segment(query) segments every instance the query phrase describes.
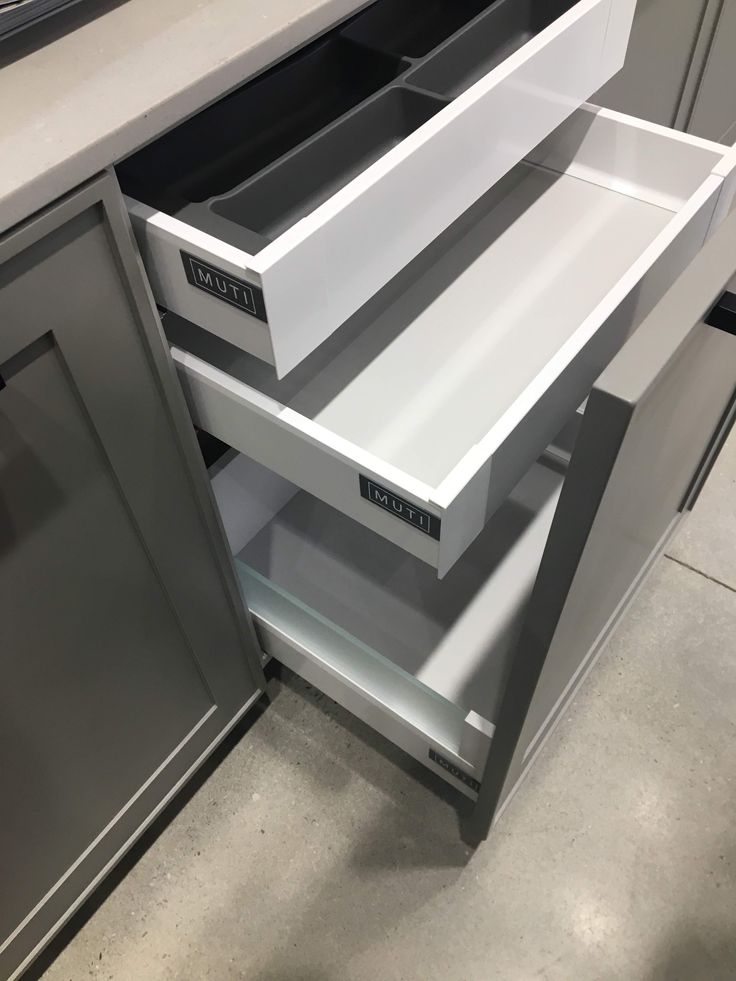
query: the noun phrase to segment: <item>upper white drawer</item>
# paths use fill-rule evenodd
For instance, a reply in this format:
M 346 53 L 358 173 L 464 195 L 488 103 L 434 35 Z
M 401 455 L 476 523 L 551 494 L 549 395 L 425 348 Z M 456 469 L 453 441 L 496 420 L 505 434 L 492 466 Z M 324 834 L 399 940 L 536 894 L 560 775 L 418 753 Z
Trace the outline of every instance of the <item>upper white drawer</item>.
M 522 162 L 287 378 L 276 382 L 270 368 L 248 354 L 173 316 L 165 319 L 166 328 L 195 423 L 237 449 L 435 567 L 443 576 L 483 528 L 486 521 L 587 395 L 598 375 L 700 249 L 730 190 L 724 182 L 726 148 L 594 107 L 585 107 Z
M 635 0 L 436 0 L 419 14 L 417 4 L 408 0 L 379 0 L 365 12 L 124 161 L 117 169 L 157 302 L 274 366 L 279 378 L 294 368 L 531 150 L 623 64 Z

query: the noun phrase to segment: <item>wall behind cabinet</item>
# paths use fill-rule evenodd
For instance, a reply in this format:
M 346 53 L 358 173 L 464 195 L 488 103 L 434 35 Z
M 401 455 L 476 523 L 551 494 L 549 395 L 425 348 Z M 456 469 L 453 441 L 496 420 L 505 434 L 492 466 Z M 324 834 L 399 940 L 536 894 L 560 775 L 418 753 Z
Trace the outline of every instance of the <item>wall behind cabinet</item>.
M 629 114 L 669 126 L 675 125 L 681 98 L 685 86 L 704 14 L 711 0 L 638 0 L 634 25 L 624 68 L 589 101 Z
M 687 123 L 687 130 L 699 136 L 732 145 L 736 140 L 736 0 L 724 0 L 709 47 L 707 59 L 698 88 L 694 106 Z

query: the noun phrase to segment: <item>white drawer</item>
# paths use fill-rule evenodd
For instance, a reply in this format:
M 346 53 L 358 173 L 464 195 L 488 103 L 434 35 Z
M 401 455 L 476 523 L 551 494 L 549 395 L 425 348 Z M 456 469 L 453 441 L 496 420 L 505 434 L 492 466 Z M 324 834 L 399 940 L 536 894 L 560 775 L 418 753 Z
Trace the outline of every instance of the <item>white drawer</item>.
M 462 217 L 328 341 L 282 382 L 261 361 L 174 316 L 165 319 L 167 333 L 195 423 L 261 464 L 433 566 L 442 577 L 475 538 L 516 483 L 586 397 L 597 376 L 702 246 L 724 194 L 724 147 L 590 106 L 583 108 Z
M 491 743 L 505 682 L 564 479 L 564 467 L 535 463 L 445 580 L 438 581 L 429 567 L 240 454 L 227 454 L 210 469 L 212 487 L 262 649 L 304 678 L 466 794 L 474 798 Z
M 123 162 L 117 170 L 157 302 L 274 366 L 279 377 L 291 371 L 623 65 L 635 0 L 437 0 L 421 18 L 408 0 L 379 0 L 365 12 Z

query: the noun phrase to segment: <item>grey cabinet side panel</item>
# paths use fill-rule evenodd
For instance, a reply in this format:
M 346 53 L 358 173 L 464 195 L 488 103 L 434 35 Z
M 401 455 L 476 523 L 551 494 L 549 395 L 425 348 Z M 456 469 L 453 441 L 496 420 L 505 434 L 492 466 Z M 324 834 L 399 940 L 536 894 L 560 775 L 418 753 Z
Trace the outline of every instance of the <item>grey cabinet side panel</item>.
M 0 656 L 4 675 L 0 695 L 0 763 L 4 802 L 0 817 L 0 881 L 14 886 L 0 890 L 0 977 L 11 976 L 43 941 L 263 685 L 258 654 L 219 529 L 203 467 L 133 247 L 114 180 L 104 176 L 0 242 Z
M 537 683 L 544 668 L 552 638 L 585 548 L 586 542 L 615 464 L 618 447 L 623 439 L 628 419 L 612 415 L 604 417 L 602 429 L 595 433 L 583 421 L 532 594 L 526 618 L 502 701 L 477 803 L 463 831 L 471 845 L 485 838 L 507 785 L 507 776 L 513 778 L 520 770 L 523 754 L 520 744 L 521 731 L 530 709 Z M 592 395 L 585 413 L 590 411 Z
M 709 0 L 638 0 L 634 23 L 624 68 L 590 99 L 594 103 L 669 126 L 674 125 L 682 94 L 685 88 L 704 12 Z
M 659 552 L 674 523 L 678 522 L 682 501 L 726 407 L 728 397 L 736 385 L 736 340 L 705 326 L 696 332 L 676 363 L 660 379 L 658 386 L 636 406 L 602 501 L 560 620 L 519 741 L 526 755 L 533 750 L 536 739 L 542 737 L 559 700 L 599 638 L 648 567 L 650 556 Z M 592 419 L 599 420 L 601 412 L 621 412 L 619 403 L 591 402 Z M 703 385 L 703 376 L 709 377 L 709 384 Z
M 736 380 L 736 338 L 702 322 L 733 274 L 736 263 L 736 215 L 729 218 L 602 375 L 591 394 L 538 575 L 499 716 L 470 836 L 479 837 L 486 833 L 494 811 L 512 789 L 527 760 L 564 709 L 579 673 L 611 628 L 680 515 L 699 473 L 711 463 L 714 440 L 724 441 L 724 422 L 732 409 Z

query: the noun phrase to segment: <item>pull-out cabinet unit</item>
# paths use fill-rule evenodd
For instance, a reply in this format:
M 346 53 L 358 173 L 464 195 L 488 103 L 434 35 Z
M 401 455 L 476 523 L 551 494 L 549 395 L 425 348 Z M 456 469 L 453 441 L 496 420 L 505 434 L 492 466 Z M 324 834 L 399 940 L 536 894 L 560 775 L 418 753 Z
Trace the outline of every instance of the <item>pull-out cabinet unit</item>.
M 118 171 L 156 298 L 161 305 L 272 365 L 280 377 L 291 371 L 522 159 L 623 64 L 635 0 L 433 0 L 418 17 L 417 5 L 403 0 L 379 0 L 362 13 L 129 158 Z
M 584 410 L 573 411 L 562 434 L 530 466 L 472 544 L 441 581 L 425 563 L 246 456 L 230 450 L 211 470 L 211 480 L 243 589 L 263 650 L 313 683 L 478 803 L 465 834 L 474 842 L 486 835 L 495 812 L 507 800 L 649 570 L 690 507 L 736 416 L 736 297 L 719 298 L 736 270 L 736 214 L 716 234 L 614 358 L 593 387 Z
M 431 0 L 420 18 L 410 0 L 381 0 L 122 163 L 119 176 L 164 319 L 172 354 L 195 425 L 230 447 L 210 469 L 211 484 L 261 649 L 310 681 L 478 803 L 469 837 L 483 837 L 647 571 L 688 506 L 732 421 L 736 359 L 729 304 L 709 315 L 736 266 L 736 217 L 718 231 L 734 197 L 736 158 L 725 147 L 583 103 L 624 60 L 633 0 Z

